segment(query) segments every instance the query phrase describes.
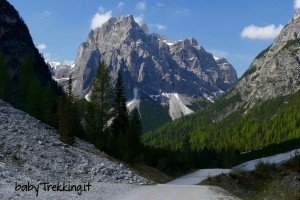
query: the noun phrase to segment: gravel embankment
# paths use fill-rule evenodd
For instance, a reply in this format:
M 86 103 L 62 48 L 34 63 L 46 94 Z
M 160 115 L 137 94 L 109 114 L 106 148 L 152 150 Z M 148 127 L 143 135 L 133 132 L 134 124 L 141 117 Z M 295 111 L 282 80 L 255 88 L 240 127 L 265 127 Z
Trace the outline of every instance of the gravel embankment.
M 132 171 L 120 163 L 107 159 L 105 154 L 97 150 L 91 145 L 83 141 L 77 139 L 75 147 L 70 146 L 60 142 L 56 130 L 21 111 L 13 108 L 8 104 L 0 100 L 0 199 L 14 197 L 14 187 L 16 182 L 24 184 L 28 182 L 34 185 L 43 182 L 55 183 L 60 182 L 66 182 L 82 184 L 85 182 L 92 182 L 95 193 L 98 191 L 104 195 L 108 195 L 112 192 L 115 193 L 136 187 L 132 185 L 143 185 L 152 184 L 152 182 L 144 178 L 137 175 Z M 30 193 L 18 193 L 22 196 Z M 104 184 L 106 183 L 121 183 L 119 184 Z M 33 197 L 29 195 L 28 199 Z

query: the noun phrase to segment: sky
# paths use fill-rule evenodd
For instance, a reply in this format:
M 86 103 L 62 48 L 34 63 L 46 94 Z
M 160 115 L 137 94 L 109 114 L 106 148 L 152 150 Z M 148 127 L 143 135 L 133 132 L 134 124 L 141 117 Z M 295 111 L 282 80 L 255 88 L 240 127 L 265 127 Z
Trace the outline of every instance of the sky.
M 115 17 L 121 15 L 132 15 L 139 24 L 146 23 L 149 29 L 149 33 L 155 32 L 167 36 L 169 41 L 184 39 L 188 37 L 194 37 L 205 50 L 211 52 L 217 57 L 225 57 L 236 69 L 239 77 L 244 73 L 258 53 L 267 48 L 295 13 L 300 6 L 300 0 L 171 0 L 62 0 L 8 0 L 19 12 L 29 29 L 35 44 L 47 60 L 58 61 L 65 63 L 71 63 L 75 60 L 79 46 L 83 42 L 87 40 L 88 33 L 93 29 L 101 25 L 111 17 Z

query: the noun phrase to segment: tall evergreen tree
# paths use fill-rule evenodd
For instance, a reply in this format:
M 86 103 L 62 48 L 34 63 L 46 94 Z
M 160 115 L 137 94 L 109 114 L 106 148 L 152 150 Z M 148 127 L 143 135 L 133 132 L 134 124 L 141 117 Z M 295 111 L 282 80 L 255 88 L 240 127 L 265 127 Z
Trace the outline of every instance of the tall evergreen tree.
M 40 101 L 42 92 L 42 88 L 38 80 L 34 78 L 31 81 L 30 79 L 29 87 L 28 87 L 26 96 L 25 101 L 24 110 L 29 114 L 37 118 L 41 119 L 42 116 L 41 115 L 42 109 L 41 111 L 42 106 L 42 102 Z
M 26 100 L 28 92 L 29 87 L 32 82 L 32 78 L 33 80 L 35 77 L 34 71 L 32 58 L 31 58 L 30 54 L 26 54 L 21 64 L 21 66 L 19 70 L 18 89 L 18 97 L 17 102 L 19 106 L 20 107 L 24 109 L 25 109 L 26 105 Z
M 86 129 L 92 136 L 93 140 L 96 140 L 100 148 L 104 148 L 106 142 L 107 134 L 105 131 L 107 128 L 108 122 L 111 117 L 112 116 L 110 112 L 112 101 L 112 89 L 111 82 L 108 70 L 106 65 L 103 60 L 99 66 L 94 79 L 91 91 L 90 102 L 88 106 L 88 113 L 86 119 Z
M 42 104 L 43 120 L 47 123 L 52 124 L 50 125 L 55 125 L 54 120 L 55 122 L 55 118 L 54 113 L 56 100 L 54 92 L 52 85 L 51 85 L 49 81 L 43 91 L 42 98 Z
M 10 94 L 11 92 L 9 80 L 9 75 L 5 66 L 4 61 L 4 57 L 2 52 L 0 50 L 0 99 L 7 100 L 11 99 L 10 98 Z
M 127 149 L 126 157 L 125 159 L 129 162 L 133 162 L 131 163 L 138 161 L 140 153 L 141 153 L 142 147 L 141 137 L 142 129 L 139 112 L 137 108 L 136 108 L 132 111 L 131 116 L 129 123 L 129 127 L 127 139 L 127 146 L 126 151 Z
M 124 154 L 126 153 L 126 146 L 128 129 L 129 125 L 128 112 L 126 105 L 126 99 L 124 94 L 124 90 L 122 76 L 121 71 L 119 71 L 116 83 L 115 90 L 114 106 L 113 109 L 114 118 L 111 126 L 112 130 L 112 140 L 110 144 L 114 146 L 113 150 L 112 148 L 113 153 L 122 158 L 124 158 Z
M 92 102 L 88 102 L 87 105 L 87 109 L 84 118 L 84 127 L 87 139 L 92 143 L 96 142 L 95 141 L 96 136 L 97 124 L 95 114 L 96 116 L 95 106 Z
M 68 82 L 67 90 L 66 92 L 66 96 L 64 96 L 60 99 L 59 106 L 59 133 L 61 141 L 71 145 L 74 143 L 74 135 L 73 131 L 75 130 L 75 124 L 73 108 L 74 104 L 74 99 L 72 91 L 72 78 L 70 75 Z

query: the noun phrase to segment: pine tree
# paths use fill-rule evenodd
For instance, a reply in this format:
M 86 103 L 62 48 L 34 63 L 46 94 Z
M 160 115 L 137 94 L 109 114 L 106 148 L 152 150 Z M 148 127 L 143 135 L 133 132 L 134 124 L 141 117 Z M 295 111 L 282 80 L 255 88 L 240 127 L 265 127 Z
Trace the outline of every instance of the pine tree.
M 29 86 L 28 87 L 26 96 L 25 101 L 24 110 L 29 114 L 37 118 L 41 119 L 41 105 L 40 96 L 42 93 L 42 88 L 38 80 L 34 78 L 35 79 L 30 80 Z
M 61 141 L 70 145 L 74 144 L 74 135 L 73 131 L 74 131 L 76 127 L 75 126 L 74 114 L 73 109 L 74 99 L 72 91 L 72 78 L 70 75 L 68 82 L 67 90 L 66 92 L 66 96 L 64 96 L 60 99 L 59 106 L 59 133 Z
M 142 145 L 141 138 L 142 129 L 139 112 L 137 108 L 136 108 L 132 111 L 129 125 L 128 135 L 127 138 L 127 151 L 128 151 L 125 158 L 127 161 L 132 163 L 138 161 L 140 153 L 142 149 Z
M 97 128 L 97 124 L 95 114 L 95 106 L 92 102 L 88 102 L 87 104 L 87 108 L 84 119 L 84 126 L 85 132 L 87 136 L 87 138 L 91 143 L 95 143 L 96 133 Z
M 4 57 L 2 52 L 0 50 L 0 99 L 7 100 L 11 99 L 10 98 L 10 94 L 11 92 L 9 80 L 9 75 L 5 66 L 4 61 Z
M 115 95 L 113 111 L 114 118 L 112 124 L 112 136 L 110 144 L 115 146 L 110 148 L 112 148 L 112 152 L 117 156 L 122 158 L 126 152 L 126 147 L 128 128 L 129 123 L 128 116 L 128 111 L 126 105 L 126 99 L 124 94 L 124 90 L 121 71 L 119 71 L 116 83 L 115 90 Z
M 112 102 L 112 89 L 110 77 L 108 71 L 106 64 L 102 61 L 99 66 L 94 79 L 91 91 L 90 102 L 88 106 L 88 111 L 86 123 L 86 130 L 92 135 L 92 139 L 97 141 L 97 146 L 103 149 L 106 143 L 107 133 L 104 131 L 107 130 L 108 121 L 112 116 L 110 111 Z
M 55 118 L 54 113 L 56 100 L 54 92 L 51 84 L 49 81 L 43 91 L 42 96 L 42 109 L 43 121 L 47 122 L 46 123 L 54 125 Z
M 21 66 L 19 70 L 19 74 L 18 85 L 19 85 L 18 90 L 18 97 L 17 102 L 19 106 L 23 109 L 25 109 L 26 105 L 26 100 L 28 92 L 29 87 L 31 83 L 32 79 L 36 78 L 35 77 L 33 66 L 33 62 L 31 57 L 30 54 L 26 54 L 21 64 Z

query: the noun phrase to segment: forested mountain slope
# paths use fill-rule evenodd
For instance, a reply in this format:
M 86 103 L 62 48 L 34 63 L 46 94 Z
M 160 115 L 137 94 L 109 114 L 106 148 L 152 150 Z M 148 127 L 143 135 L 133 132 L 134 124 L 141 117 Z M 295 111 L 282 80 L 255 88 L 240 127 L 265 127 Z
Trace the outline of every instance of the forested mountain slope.
M 300 137 L 300 92 L 298 91 L 300 87 L 300 45 L 298 37 L 300 30 L 300 12 L 297 12 L 275 40 L 271 46 L 258 55 L 249 68 L 239 80 L 233 88 L 214 104 L 203 110 L 184 118 L 176 120 L 175 122 L 167 124 L 156 130 L 145 135 L 144 138 L 145 143 L 155 146 L 176 149 L 185 149 L 200 150 L 206 148 L 211 148 L 219 150 L 228 149 L 242 151 L 246 151 L 260 148 L 272 143 L 277 143 L 291 139 Z
M 42 120 L 48 123 L 53 123 L 56 97 L 61 94 L 61 90 L 52 79 L 46 63 L 34 44 L 29 31 L 24 21 L 20 16 L 17 10 L 6 0 L 1 0 L 0 3 L 0 79 L 0 98 L 12 103 L 13 105 Z

